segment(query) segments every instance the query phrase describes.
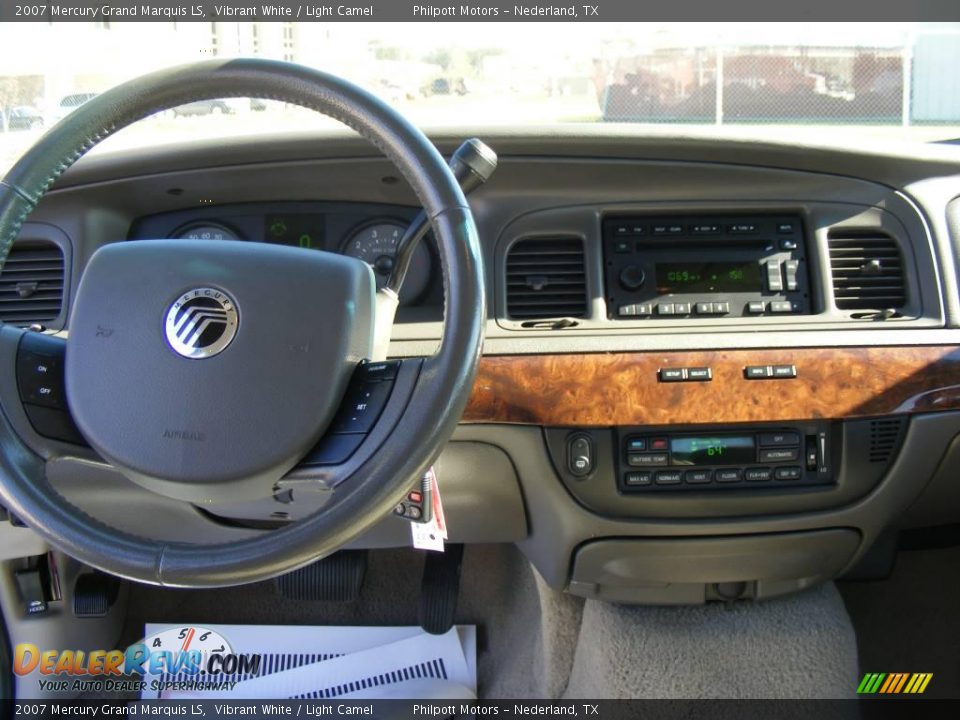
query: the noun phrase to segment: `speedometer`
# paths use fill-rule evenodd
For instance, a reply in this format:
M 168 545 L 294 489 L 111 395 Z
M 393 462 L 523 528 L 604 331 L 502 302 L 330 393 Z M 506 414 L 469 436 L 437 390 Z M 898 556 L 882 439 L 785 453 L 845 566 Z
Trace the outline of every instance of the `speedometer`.
M 374 269 L 378 289 L 383 287 L 394 267 L 398 243 L 405 233 L 407 225 L 399 221 L 388 219 L 379 219 L 362 225 L 350 233 L 341 249 L 343 253 L 365 261 Z M 400 295 L 401 302 L 412 302 L 422 295 L 429 285 L 432 261 L 430 251 L 422 240 L 414 251 Z
M 220 223 L 199 221 L 190 223 L 174 231 L 173 236 L 176 239 L 207 240 L 236 240 L 240 238 L 237 233 L 226 225 Z

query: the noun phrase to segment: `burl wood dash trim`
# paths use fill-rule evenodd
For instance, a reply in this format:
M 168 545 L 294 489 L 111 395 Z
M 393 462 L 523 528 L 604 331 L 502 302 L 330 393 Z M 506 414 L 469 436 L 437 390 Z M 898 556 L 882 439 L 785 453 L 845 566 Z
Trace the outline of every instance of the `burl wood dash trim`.
M 486 356 L 481 359 L 478 376 L 463 420 L 468 423 L 505 423 L 589 427 L 594 426 L 754 422 L 827 418 L 833 419 L 901 413 L 932 412 L 960 408 L 960 349 L 952 346 L 789 349 L 704 352 Z M 710 367 L 714 378 L 708 382 L 659 383 L 658 370 L 679 367 Z M 749 365 L 795 365 L 798 377 L 791 379 L 745 380 L 744 368 Z

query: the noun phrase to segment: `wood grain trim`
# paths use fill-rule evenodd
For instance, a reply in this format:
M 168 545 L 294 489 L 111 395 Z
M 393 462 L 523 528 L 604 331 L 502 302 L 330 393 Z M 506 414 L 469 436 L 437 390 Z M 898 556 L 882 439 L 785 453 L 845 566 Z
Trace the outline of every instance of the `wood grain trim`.
M 960 409 L 960 349 L 953 346 L 791 349 L 705 352 L 487 356 L 481 359 L 478 376 L 462 422 L 469 423 L 507 423 L 586 427 L 746 422 L 838 418 Z M 660 368 L 711 367 L 714 379 L 708 382 L 660 383 L 657 376 Z M 799 374 L 795 379 L 745 380 L 744 369 L 746 365 L 795 365 Z

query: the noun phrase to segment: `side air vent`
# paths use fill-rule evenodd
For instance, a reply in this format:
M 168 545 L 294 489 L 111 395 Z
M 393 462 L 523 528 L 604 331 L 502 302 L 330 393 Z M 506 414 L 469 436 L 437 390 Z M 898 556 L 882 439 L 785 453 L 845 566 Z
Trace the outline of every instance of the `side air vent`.
M 64 273 L 64 257 L 61 248 L 54 243 L 43 241 L 22 241 L 14 244 L 0 275 L 0 321 L 10 324 L 25 326 L 36 323 L 49 323 L 60 316 L 63 297 Z
M 888 463 L 900 443 L 905 426 L 905 422 L 903 418 L 894 417 L 871 420 L 869 435 L 870 440 L 868 457 L 871 463 Z
M 586 316 L 588 308 L 583 243 L 578 239 L 537 239 L 520 240 L 510 248 L 506 260 L 506 280 L 507 314 L 512 319 L 579 318 Z
M 906 302 L 903 258 L 896 240 L 888 235 L 878 232 L 837 229 L 829 233 L 829 248 L 835 298 L 837 307 L 843 310 L 882 310 L 902 308 Z

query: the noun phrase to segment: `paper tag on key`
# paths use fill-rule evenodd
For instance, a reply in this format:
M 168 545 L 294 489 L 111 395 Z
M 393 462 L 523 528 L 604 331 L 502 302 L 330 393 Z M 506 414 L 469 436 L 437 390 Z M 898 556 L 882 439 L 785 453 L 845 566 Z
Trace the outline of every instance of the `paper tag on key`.
M 447 538 L 447 530 L 437 478 L 434 468 L 432 466 L 427 472 L 429 480 L 431 509 L 430 520 L 425 523 L 410 523 L 413 544 L 413 548 L 440 552 L 444 552 L 444 542 Z

